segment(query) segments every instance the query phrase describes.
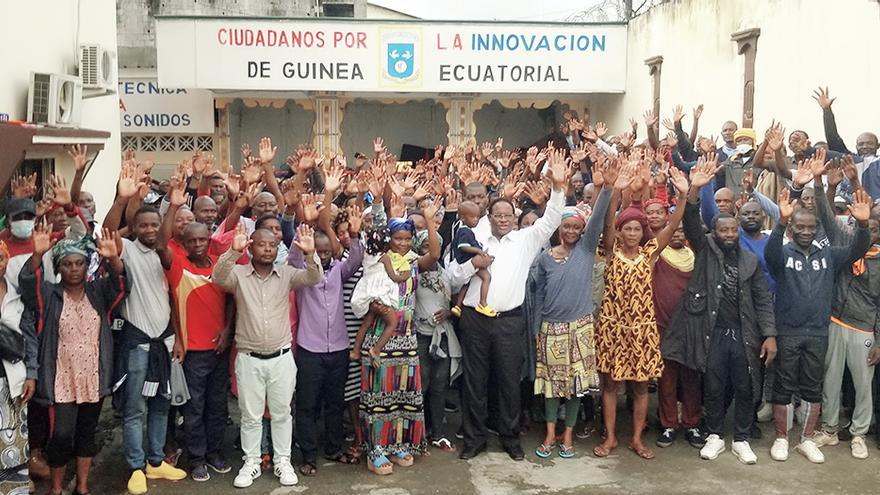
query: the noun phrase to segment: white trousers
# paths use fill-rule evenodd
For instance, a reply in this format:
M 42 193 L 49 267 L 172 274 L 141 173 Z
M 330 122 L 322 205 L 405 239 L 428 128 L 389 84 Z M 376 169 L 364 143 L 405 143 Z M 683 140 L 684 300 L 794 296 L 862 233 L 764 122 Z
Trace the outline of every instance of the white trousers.
M 271 417 L 271 432 L 275 463 L 281 458 L 290 458 L 293 429 L 291 410 L 291 403 L 296 384 L 297 369 L 291 351 L 271 359 L 259 359 L 240 352 L 236 358 L 236 372 L 239 408 L 241 412 L 241 444 L 246 460 L 259 463 L 261 455 L 262 421 L 266 403 Z

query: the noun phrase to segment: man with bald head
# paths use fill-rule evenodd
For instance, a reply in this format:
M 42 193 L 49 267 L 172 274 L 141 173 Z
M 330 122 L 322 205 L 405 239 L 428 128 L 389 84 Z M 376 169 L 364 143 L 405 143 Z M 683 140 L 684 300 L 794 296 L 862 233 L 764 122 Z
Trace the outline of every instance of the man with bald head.
M 218 209 L 217 203 L 213 200 L 211 196 L 200 196 L 195 201 L 193 205 L 193 213 L 195 217 L 195 221 L 205 225 L 213 232 L 216 228 L 217 225 Z
M 229 472 L 230 468 L 222 453 L 226 422 L 226 392 L 228 385 L 229 346 L 231 333 L 231 300 L 210 278 L 218 257 L 210 252 L 211 232 L 205 224 L 193 221 L 193 214 L 183 206 L 185 199 L 182 188 L 170 192 L 170 207 L 163 220 L 156 249 L 163 267 L 174 302 L 178 333 L 176 342 L 185 358 L 182 362 L 190 398 L 182 409 L 186 434 L 186 444 L 192 479 L 203 482 L 210 478 L 208 467 L 219 473 Z M 181 212 L 188 214 L 189 220 L 177 237 L 184 250 L 172 249 L 172 234 Z M 200 197 L 212 202 L 210 198 Z

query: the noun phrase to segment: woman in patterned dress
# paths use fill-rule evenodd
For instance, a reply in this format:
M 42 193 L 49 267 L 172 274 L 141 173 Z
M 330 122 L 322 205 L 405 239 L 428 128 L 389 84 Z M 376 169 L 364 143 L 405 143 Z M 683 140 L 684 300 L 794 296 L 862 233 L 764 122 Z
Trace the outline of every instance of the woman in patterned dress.
M 607 216 L 604 239 L 606 251 L 605 289 L 597 331 L 597 365 L 602 381 L 603 417 L 606 433 L 604 442 L 593 449 L 596 457 L 606 457 L 618 444 L 616 434 L 616 415 L 618 390 L 623 382 L 631 382 L 633 395 L 633 438 L 628 447 L 644 459 L 653 459 L 654 453 L 642 443 L 642 435 L 646 422 L 648 398 L 647 393 L 648 381 L 661 375 L 663 368 L 658 331 L 654 314 L 652 283 L 653 267 L 661 251 L 666 247 L 682 218 L 689 184 L 686 177 L 674 167 L 670 172 L 673 185 L 678 192 L 677 206 L 666 227 L 652 239 L 649 225 L 640 204 L 635 203 L 622 211 L 615 221 L 614 215 L 621 196 L 616 188 Z M 645 177 L 650 177 L 650 162 L 633 161 L 621 171 L 618 182 L 629 183 L 634 195 L 639 198 L 649 181 Z
M 36 332 L 28 337 L 36 346 L 28 346 L 26 359 L 28 369 L 36 367 L 36 380 L 28 378 L 24 389 L 35 388 L 34 400 L 54 408 L 54 423 L 46 450 L 51 471 L 50 494 L 61 495 L 67 463 L 76 457 L 76 494 L 88 494 L 88 477 L 92 459 L 98 450 L 95 439 L 103 398 L 110 393 L 112 380 L 113 346 L 110 324 L 110 314 L 126 297 L 129 286 L 117 246 L 121 244 L 118 234 L 105 229 L 97 249 L 89 236 L 78 240 L 62 239 L 51 250 L 55 272 L 60 274 L 61 282 L 56 284 L 44 279 L 42 257 L 50 248 L 49 226 L 44 223 L 35 230 L 33 236 L 34 252 L 22 269 L 19 280 L 22 298 L 27 308 L 39 314 Z M 109 266 L 108 275 L 87 282 L 87 271 L 91 254 L 96 251 Z
M 413 465 L 413 454 L 424 454 L 427 444 L 424 420 L 417 337 L 412 325 L 415 290 L 417 286 L 419 270 L 428 268 L 440 259 L 440 243 L 434 219 L 438 206 L 429 206 L 425 211 L 429 235 L 429 253 L 419 258 L 410 251 L 415 228 L 411 219 L 390 218 L 387 225 L 391 233 L 390 249 L 411 259 L 411 277 L 400 284 L 399 306 L 391 309 L 398 313 L 398 324 L 377 360 L 371 359 L 370 350 L 380 338 L 384 330 L 384 318 L 376 318 L 360 345 L 362 374 L 361 383 L 360 424 L 363 429 L 368 459 L 367 468 L 378 475 L 392 474 L 393 463 L 403 467 Z

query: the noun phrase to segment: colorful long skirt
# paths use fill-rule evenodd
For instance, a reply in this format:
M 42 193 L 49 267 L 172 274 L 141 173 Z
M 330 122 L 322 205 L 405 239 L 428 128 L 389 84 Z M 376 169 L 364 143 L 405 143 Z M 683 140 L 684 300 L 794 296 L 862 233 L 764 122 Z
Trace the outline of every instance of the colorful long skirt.
M 590 314 L 571 322 L 543 322 L 536 343 L 537 354 L 536 365 L 535 394 L 550 398 L 569 398 L 599 392 L 599 377 L 596 366 L 596 358 L 593 316 Z
M 0 376 L 0 495 L 25 495 L 29 494 L 28 461 L 29 457 L 27 427 L 27 410 L 12 399 L 7 378 Z

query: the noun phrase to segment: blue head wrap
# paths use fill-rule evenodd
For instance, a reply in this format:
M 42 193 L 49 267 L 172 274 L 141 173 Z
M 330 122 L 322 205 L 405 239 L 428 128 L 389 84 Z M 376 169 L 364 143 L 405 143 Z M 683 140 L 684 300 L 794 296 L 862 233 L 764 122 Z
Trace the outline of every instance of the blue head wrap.
M 79 255 L 89 260 L 92 254 L 97 250 L 93 239 L 89 236 L 84 237 L 76 240 L 68 239 L 63 239 L 57 242 L 51 251 L 54 266 L 56 271 L 61 260 L 65 257 L 72 254 Z
M 416 230 L 414 222 L 410 219 L 402 218 L 389 218 L 387 224 L 391 234 L 405 230 L 410 232 L 413 235 L 415 235 Z

